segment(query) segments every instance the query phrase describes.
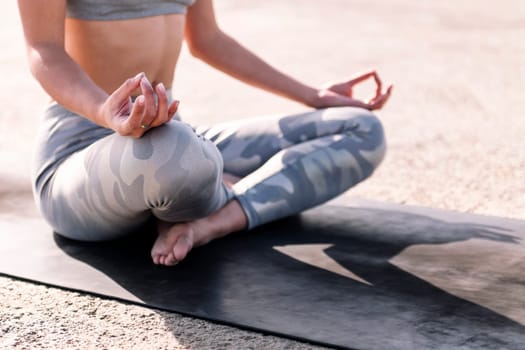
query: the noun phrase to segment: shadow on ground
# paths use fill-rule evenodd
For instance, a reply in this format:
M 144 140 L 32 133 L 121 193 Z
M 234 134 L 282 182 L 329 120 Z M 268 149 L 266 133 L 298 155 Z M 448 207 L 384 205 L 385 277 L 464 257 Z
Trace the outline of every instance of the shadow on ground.
M 248 233 L 237 234 L 194 250 L 185 261 L 173 268 L 158 267 L 151 264 L 149 250 L 154 239 L 152 226 L 124 240 L 102 243 L 78 243 L 55 235 L 55 242 L 67 255 L 88 264 L 109 277 L 149 306 L 261 331 L 324 344 L 349 347 L 386 349 L 447 347 L 486 348 L 517 347 L 525 341 L 525 326 L 481 305 L 458 297 L 396 266 L 391 262 L 409 247 L 417 245 L 441 245 L 478 239 L 493 244 L 519 245 L 520 240 L 503 220 L 492 225 L 477 223 L 473 215 L 467 216 L 471 220 L 460 223 L 451 223 L 428 216 L 392 210 L 325 206 L 302 215 L 277 222 Z M 495 303 L 504 305 L 507 301 L 503 298 Z M 487 262 L 480 256 L 480 266 Z M 457 270 L 464 270 L 464 266 L 458 265 Z M 471 274 L 477 271 L 462 271 Z

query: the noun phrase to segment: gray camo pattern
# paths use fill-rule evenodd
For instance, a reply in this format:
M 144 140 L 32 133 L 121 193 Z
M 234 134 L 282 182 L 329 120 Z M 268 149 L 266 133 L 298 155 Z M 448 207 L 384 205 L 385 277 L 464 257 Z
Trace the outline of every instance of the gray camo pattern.
M 381 123 L 370 111 L 350 107 L 322 109 L 295 115 L 266 117 L 193 128 L 187 124 L 177 120 L 151 130 L 139 139 L 120 136 L 54 104 L 47 109 L 39 134 L 33 172 L 35 197 L 41 212 L 56 232 L 73 239 L 93 241 L 117 238 L 137 229 L 152 216 L 171 222 L 182 222 L 203 217 L 219 209 L 235 197 L 239 201 L 248 219 L 249 229 L 280 218 L 298 213 L 335 197 L 371 175 L 383 159 L 386 147 Z M 222 181 L 223 171 L 243 178 L 230 189 Z

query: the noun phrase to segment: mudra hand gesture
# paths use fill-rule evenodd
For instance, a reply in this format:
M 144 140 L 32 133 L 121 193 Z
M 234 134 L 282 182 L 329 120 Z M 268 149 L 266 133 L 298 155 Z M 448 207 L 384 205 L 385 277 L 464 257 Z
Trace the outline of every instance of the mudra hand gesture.
M 169 104 L 165 87 L 162 83 L 157 84 L 154 88 L 144 74 L 145 73 L 141 73 L 136 76 L 128 79 L 108 97 L 101 107 L 100 112 L 101 118 L 107 127 L 112 129 L 121 135 L 139 138 L 150 129 L 164 124 L 172 119 L 178 107 L 179 102 L 175 101 Z M 132 102 L 131 96 L 133 92 L 140 88 L 141 94 Z
M 394 85 L 389 85 L 385 92 L 383 92 L 383 85 L 376 71 L 369 71 L 345 82 L 333 84 L 329 84 L 325 87 L 318 90 L 317 98 L 313 104 L 313 107 L 317 108 L 332 107 L 340 107 L 345 106 L 358 107 L 370 110 L 380 109 L 386 103 L 390 96 Z M 354 88 L 359 84 L 364 82 L 369 79 L 373 79 L 375 84 L 375 94 L 373 97 L 366 101 L 361 100 L 354 97 Z

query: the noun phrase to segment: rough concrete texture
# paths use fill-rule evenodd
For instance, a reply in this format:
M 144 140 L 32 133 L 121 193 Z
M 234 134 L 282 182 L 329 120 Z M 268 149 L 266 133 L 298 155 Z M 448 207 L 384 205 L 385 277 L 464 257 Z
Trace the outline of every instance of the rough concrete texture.
M 327 0 L 322 2 L 309 0 L 299 2 L 218 0 L 216 6 L 220 24 L 229 33 L 273 64 L 292 75 L 314 85 L 345 78 L 371 67 L 377 68 L 385 80 L 395 83 L 393 98 L 379 114 L 384 122 L 389 142 L 389 154 L 373 178 L 346 194 L 371 199 L 507 217 L 524 218 L 525 202 L 525 101 L 525 3 L 520 0 L 487 1 L 483 0 L 443 1 Z M 287 349 L 314 348 L 310 345 L 215 324 L 173 314 L 0 277 L 0 348 L 223 348 Z M 15 2 L 9 0 L 0 14 L 0 73 L 4 81 L 0 88 L 0 121 L 0 210 L 23 210 L 30 197 L 28 173 L 31 145 L 39 115 L 47 98 L 28 74 Z M 182 101 L 181 112 L 191 122 L 210 122 L 258 115 L 301 111 L 301 106 L 242 85 L 194 60 L 184 50 L 177 72 L 174 95 Z

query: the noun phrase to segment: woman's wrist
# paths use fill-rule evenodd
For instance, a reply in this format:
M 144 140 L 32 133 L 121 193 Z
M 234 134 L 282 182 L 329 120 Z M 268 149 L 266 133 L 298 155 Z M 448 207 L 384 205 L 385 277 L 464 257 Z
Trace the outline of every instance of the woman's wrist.
M 319 90 L 309 86 L 304 85 L 297 97 L 296 100 L 297 101 L 307 106 L 314 108 L 318 108 L 319 106 Z
M 107 109 L 106 103 L 108 95 L 104 93 L 98 93 L 93 96 L 90 100 L 86 107 L 86 111 L 85 116 L 97 124 L 106 128 L 110 127 L 109 126 L 106 119 Z

